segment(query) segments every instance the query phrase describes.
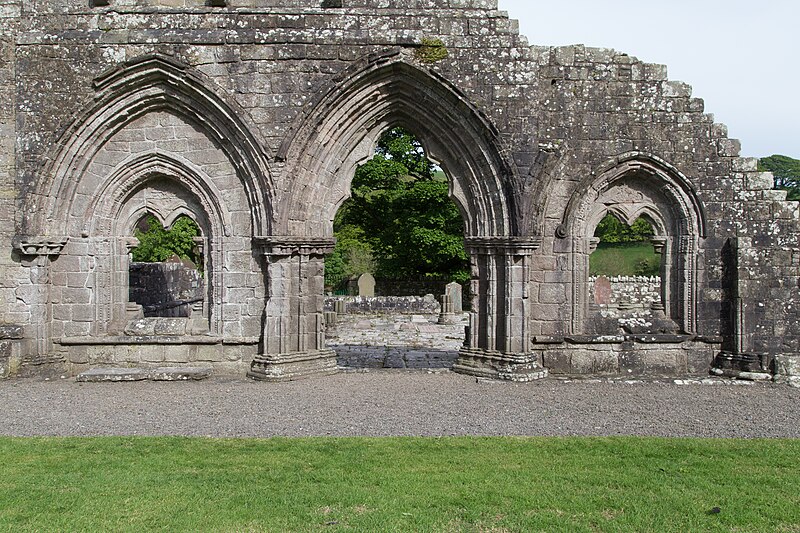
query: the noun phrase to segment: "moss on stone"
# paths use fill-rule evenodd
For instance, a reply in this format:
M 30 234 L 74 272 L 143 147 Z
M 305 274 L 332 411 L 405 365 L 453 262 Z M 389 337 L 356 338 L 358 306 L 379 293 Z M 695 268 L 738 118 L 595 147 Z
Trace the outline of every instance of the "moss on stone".
M 424 63 L 434 63 L 445 59 L 448 57 L 449 53 L 442 40 L 440 39 L 423 38 L 419 47 L 415 52 L 415 57 L 420 61 Z

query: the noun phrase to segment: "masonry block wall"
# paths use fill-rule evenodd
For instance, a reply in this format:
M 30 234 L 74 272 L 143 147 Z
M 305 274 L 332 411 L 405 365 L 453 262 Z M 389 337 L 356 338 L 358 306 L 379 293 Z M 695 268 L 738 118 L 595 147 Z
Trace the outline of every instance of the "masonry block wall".
M 318 0 L 108 0 L 0 0 L 0 131 L 0 245 L 10 252 L 1 258 L 0 322 L 23 328 L 18 350 L 21 367 L 63 366 L 72 371 L 89 365 L 207 361 L 249 371 L 258 379 L 290 379 L 308 373 L 335 372 L 334 354 L 324 346 L 322 260 L 332 247 L 332 218 L 348 194 L 354 168 L 371 155 L 376 140 L 385 129 L 401 124 L 415 132 L 451 178 L 451 194 L 463 210 L 473 273 L 471 323 L 457 371 L 524 381 L 552 372 L 651 372 L 680 373 L 768 371 L 774 357 L 795 354 L 800 342 L 797 317 L 798 287 L 797 206 L 770 189 L 771 177 L 757 173 L 754 160 L 739 158 L 739 146 L 684 83 L 668 80 L 666 69 L 605 48 L 531 46 L 493 0 L 343 0 L 342 5 Z M 202 228 L 208 287 L 207 330 L 202 334 L 132 340 L 124 331 L 138 311 L 128 300 L 127 270 L 135 222 L 151 213 L 168 226 L 180 215 L 192 216 Z M 608 211 L 627 221 L 642 215 L 653 221 L 663 259 L 661 304 L 654 307 L 655 320 L 642 331 L 594 321 L 589 311 L 588 258 L 594 226 Z

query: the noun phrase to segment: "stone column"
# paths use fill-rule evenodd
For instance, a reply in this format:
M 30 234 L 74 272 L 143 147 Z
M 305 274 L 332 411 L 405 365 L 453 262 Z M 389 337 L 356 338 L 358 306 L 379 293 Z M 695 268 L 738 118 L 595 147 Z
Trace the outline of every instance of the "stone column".
M 748 283 L 750 279 L 749 264 L 754 255 L 751 238 L 730 238 L 722 249 L 723 265 L 722 286 L 724 294 L 723 310 L 726 316 L 723 321 L 723 340 L 722 351 L 715 357 L 710 373 L 721 376 L 758 380 L 765 380 L 773 378 L 770 372 L 771 363 L 767 354 L 752 353 L 752 331 L 748 326 L 757 310 L 748 296 Z
M 30 268 L 30 279 L 35 289 L 33 302 L 30 308 L 33 323 L 29 326 L 33 329 L 25 337 L 33 337 L 26 349 L 28 356 L 40 358 L 49 355 L 53 349 L 52 329 L 51 270 L 51 262 L 60 255 L 68 239 L 66 238 L 26 237 L 15 241 L 14 247 L 17 253 L 21 256 L 23 265 Z
M 256 242 L 265 258 L 267 294 L 261 352 L 253 361 L 248 376 L 258 380 L 271 381 L 292 380 L 315 374 L 331 374 L 337 372 L 336 353 L 325 347 L 324 304 L 324 255 L 333 252 L 334 239 L 293 237 L 276 237 L 257 237 Z
M 545 377 L 548 373 L 539 361 L 539 356 L 531 350 L 531 338 L 528 324 L 533 309 L 528 292 L 528 285 L 530 257 L 540 243 L 539 239 L 506 237 L 467 238 L 466 246 L 471 258 L 471 281 L 472 309 L 470 313 L 470 324 L 464 346 L 460 351 L 458 360 L 453 369 L 457 372 L 473 375 L 517 381 L 528 381 Z

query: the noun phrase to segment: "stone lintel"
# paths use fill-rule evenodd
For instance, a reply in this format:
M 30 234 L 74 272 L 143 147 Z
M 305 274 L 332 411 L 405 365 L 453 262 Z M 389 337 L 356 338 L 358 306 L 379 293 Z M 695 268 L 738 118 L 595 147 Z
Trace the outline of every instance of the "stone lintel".
M 259 247 L 262 255 L 273 256 L 311 255 L 322 256 L 332 253 L 336 242 L 336 238 L 293 236 L 259 236 L 253 238 L 254 244 Z
M 542 238 L 534 236 L 528 237 L 486 236 L 468 237 L 465 240 L 465 246 L 469 253 L 484 255 L 504 254 L 507 255 L 531 255 L 541 246 Z
M 573 335 L 564 337 L 565 341 L 571 344 L 617 344 L 630 341 L 646 344 L 679 344 L 688 341 L 695 340 L 695 336 L 687 334 L 668 334 L 658 333 L 656 334 L 609 335 Z
M 151 369 L 145 368 L 94 368 L 81 373 L 77 376 L 76 381 L 81 382 L 123 382 L 148 380 L 153 381 L 175 381 L 202 380 L 210 377 L 213 371 L 212 367 L 190 367 L 159 367 Z
M 278 382 L 295 380 L 320 375 L 328 375 L 338 373 L 337 359 L 336 352 L 330 349 L 316 351 L 288 353 L 284 354 L 263 354 L 255 357 L 247 374 L 251 378 L 258 381 Z
M 23 236 L 14 239 L 13 246 L 14 250 L 21 255 L 26 256 L 47 256 L 51 257 L 60 255 L 69 238 L 64 236 L 54 237 L 30 236 Z

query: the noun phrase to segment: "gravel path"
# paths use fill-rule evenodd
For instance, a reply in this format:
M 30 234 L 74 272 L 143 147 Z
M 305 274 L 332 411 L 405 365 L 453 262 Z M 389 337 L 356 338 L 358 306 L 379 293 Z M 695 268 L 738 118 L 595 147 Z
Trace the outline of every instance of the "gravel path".
M 351 373 L 280 384 L 257 383 L 246 379 L 217 377 L 201 382 L 78 383 L 71 379 L 48 381 L 21 379 L 0 382 L 0 435 L 185 435 L 227 437 L 309 436 L 470 435 L 638 435 L 716 437 L 800 437 L 800 389 L 769 384 L 741 385 L 676 385 L 671 383 L 567 382 L 553 379 L 527 384 L 487 382 L 449 372 L 429 373 L 418 371 L 374 371 L 367 373 Z

